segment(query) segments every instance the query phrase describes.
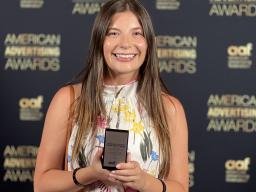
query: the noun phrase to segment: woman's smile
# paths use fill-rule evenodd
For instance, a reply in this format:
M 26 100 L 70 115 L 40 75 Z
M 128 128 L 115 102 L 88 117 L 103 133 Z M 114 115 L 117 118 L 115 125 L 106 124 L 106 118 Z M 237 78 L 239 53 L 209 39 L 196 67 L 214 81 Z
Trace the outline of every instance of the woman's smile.
M 113 55 L 116 59 L 117 61 L 124 62 L 128 62 L 134 59 L 134 57 L 138 54 L 127 53 L 123 54 L 125 53 L 113 53 Z
M 122 12 L 114 14 L 111 20 L 111 22 L 104 40 L 103 49 L 105 62 L 108 67 L 110 75 L 117 80 L 121 78 L 122 79 L 125 77 L 128 81 L 131 80 L 138 75 L 139 70 L 141 66 L 144 62 L 147 50 L 147 44 L 142 27 L 136 16 L 133 12 L 129 11 L 124 11 L 126 12 Z

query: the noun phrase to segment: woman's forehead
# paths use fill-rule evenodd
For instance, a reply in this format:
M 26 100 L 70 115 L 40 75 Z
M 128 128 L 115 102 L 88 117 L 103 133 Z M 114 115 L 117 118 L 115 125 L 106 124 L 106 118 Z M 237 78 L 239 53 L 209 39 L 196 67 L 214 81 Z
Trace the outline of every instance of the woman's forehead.
M 111 18 L 111 20 L 109 26 L 108 26 L 109 28 L 112 27 L 125 26 L 135 28 L 135 27 L 138 28 L 138 27 L 142 28 L 142 27 L 138 18 L 133 12 L 129 11 L 124 11 L 126 12 L 118 12 L 114 14 Z

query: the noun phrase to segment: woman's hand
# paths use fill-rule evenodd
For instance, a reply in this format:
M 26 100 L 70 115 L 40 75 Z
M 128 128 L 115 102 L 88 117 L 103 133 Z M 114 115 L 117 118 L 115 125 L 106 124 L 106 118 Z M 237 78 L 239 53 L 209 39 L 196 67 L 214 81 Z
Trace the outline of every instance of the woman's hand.
M 139 163 L 135 161 L 129 161 L 126 163 L 120 163 L 116 166 L 117 170 L 113 171 L 110 173 L 110 177 L 121 182 L 123 182 L 122 183 L 124 187 L 128 187 L 139 191 L 143 191 L 146 183 L 147 177 L 149 176 L 146 172 L 141 169 Z
M 120 182 L 119 182 L 113 178 L 111 177 L 110 176 L 110 171 L 107 170 L 102 168 L 101 159 L 101 155 L 102 157 L 103 150 L 102 148 L 98 148 L 98 150 L 95 155 L 92 162 L 91 167 L 91 168 L 95 174 L 95 176 L 94 176 L 96 180 L 99 180 L 105 182 L 109 182 L 109 181 L 113 183 L 114 184 L 120 184 Z

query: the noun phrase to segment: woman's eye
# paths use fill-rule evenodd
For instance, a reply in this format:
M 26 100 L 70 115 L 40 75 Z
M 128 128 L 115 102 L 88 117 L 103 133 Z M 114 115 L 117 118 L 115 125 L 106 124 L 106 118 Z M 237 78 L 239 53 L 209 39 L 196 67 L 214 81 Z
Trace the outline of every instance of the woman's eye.
M 134 32 L 134 35 L 139 36 L 143 36 L 143 33 L 141 32 Z
M 117 36 L 118 34 L 118 32 L 108 32 L 107 35 L 110 36 Z

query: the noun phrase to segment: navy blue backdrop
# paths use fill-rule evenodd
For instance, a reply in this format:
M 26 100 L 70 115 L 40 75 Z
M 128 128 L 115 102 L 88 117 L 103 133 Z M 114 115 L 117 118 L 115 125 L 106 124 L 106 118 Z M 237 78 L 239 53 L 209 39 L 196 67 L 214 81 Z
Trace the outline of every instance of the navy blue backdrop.
M 189 146 L 190 192 L 253 192 L 256 188 L 256 138 L 256 90 L 255 86 L 256 70 L 255 36 L 256 32 L 256 0 L 199 0 L 195 1 L 175 0 L 141 0 L 151 15 L 157 36 L 159 63 L 162 77 L 173 95 L 180 99 L 184 106 L 187 116 L 189 128 Z M 33 176 L 36 156 L 41 136 L 45 114 L 53 94 L 83 68 L 88 49 L 91 29 L 95 15 L 104 1 L 100 0 L 54 0 L 24 0 L 8 1 L 0 1 L 0 63 L 1 95 L 0 104 L 1 108 L 0 161 L 0 191 L 24 192 L 33 191 Z

